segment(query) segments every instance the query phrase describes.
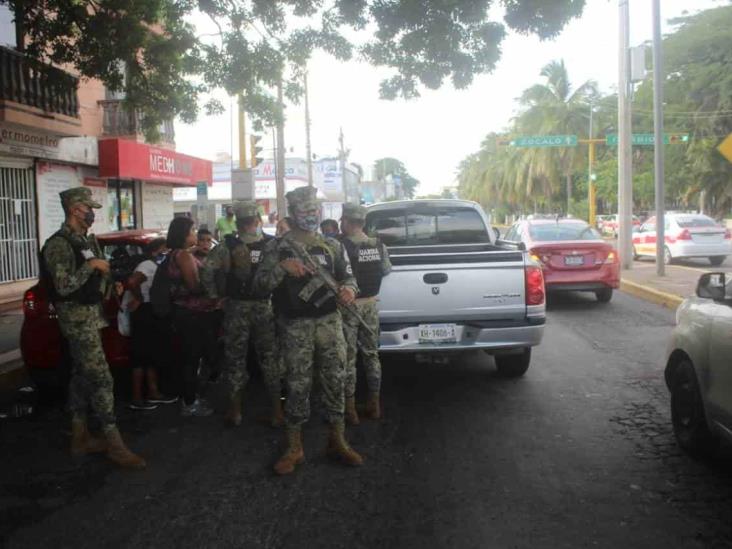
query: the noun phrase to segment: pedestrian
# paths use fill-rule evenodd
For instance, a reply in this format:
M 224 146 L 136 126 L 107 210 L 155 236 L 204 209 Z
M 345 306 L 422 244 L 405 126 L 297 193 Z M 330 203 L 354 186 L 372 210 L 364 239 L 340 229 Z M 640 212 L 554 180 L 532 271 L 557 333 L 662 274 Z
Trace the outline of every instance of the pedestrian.
M 222 241 L 227 234 L 232 234 L 236 232 L 236 224 L 234 214 L 234 210 L 231 205 L 227 205 L 225 209 L 225 216 L 218 219 L 215 228 L 215 237 L 217 241 Z
M 276 235 L 278 238 L 283 236 L 290 231 L 290 224 L 288 218 L 283 218 L 277 222 L 276 231 Z
M 342 208 L 341 228 L 342 234 L 341 241 L 347 251 L 359 288 L 359 295 L 354 303 L 355 309 L 372 331 L 366 330 L 355 316 L 347 312 L 343 313 L 344 332 L 347 346 L 347 361 L 345 383 L 345 420 L 352 424 L 359 424 L 359 419 L 355 404 L 355 396 L 357 375 L 356 366 L 359 348 L 366 375 L 368 394 L 365 410 L 365 416 L 370 419 L 381 419 L 380 401 L 381 369 L 378 353 L 379 318 L 377 304 L 377 298 L 383 277 L 391 271 L 391 263 L 385 246 L 375 238 L 371 238 L 364 233 L 366 210 L 363 206 L 347 203 Z
M 334 219 L 326 219 L 321 222 L 320 225 L 321 232 L 325 237 L 330 238 L 338 238 L 339 234 L 340 235 L 338 222 Z
M 275 337 L 275 324 L 271 301 L 271 291 L 260 293 L 255 292 L 252 284 L 261 261 L 264 248 L 272 237 L 265 238 L 261 228 L 262 222 L 256 201 L 238 201 L 234 207 L 238 233 L 226 236 L 222 245 L 217 247 L 209 254 L 204 282 L 209 295 L 226 299 L 224 309 L 224 375 L 229 391 L 229 408 L 225 417 L 227 424 L 237 427 L 241 422 L 241 413 L 243 392 L 248 381 L 247 362 L 249 343 L 253 342 L 272 405 L 270 424 L 275 427 L 281 426 L 284 421 L 281 399 L 281 367 L 277 355 Z
M 170 332 L 168 319 L 156 317 L 150 298 L 150 289 L 159 264 L 162 260 L 166 245 L 166 238 L 156 238 L 147 244 L 144 251 L 146 259 L 139 263 L 127 281 L 127 288 L 134 298 L 130 304 L 132 331 L 132 400 L 128 408 L 135 410 L 153 410 L 160 404 L 170 404 L 176 402 L 179 398 L 166 396 L 160 392 L 158 380 L 160 367 L 166 359 L 165 354 L 170 350 Z M 147 387 L 147 399 L 143 398 L 143 386 L 146 381 Z
M 60 197 L 65 215 L 65 220 L 60 229 L 47 240 L 42 250 L 41 275 L 55 309 L 60 329 L 69 346 L 72 359 L 72 372 L 68 396 L 68 403 L 72 416 L 71 455 L 76 456 L 105 452 L 108 458 L 122 467 L 140 469 L 146 466 L 145 460 L 130 451 L 124 443 L 117 428 L 114 411 L 113 381 L 102 346 L 101 329 L 107 326 L 102 310 L 102 302 L 111 284 L 110 265 L 104 258 L 96 240 L 87 234 L 95 219 L 94 209 L 103 207 L 92 199 L 91 190 L 85 187 L 76 187 L 61 192 Z M 100 424 L 105 439 L 94 438 L 88 430 L 87 415 L 90 410 Z
M 213 247 L 214 241 L 211 231 L 205 228 L 200 228 L 197 232 L 197 242 L 193 252 L 196 257 L 203 261 Z
M 314 374 L 319 377 L 330 430 L 327 454 L 350 465 L 362 465 L 363 458 L 347 444 L 344 434 L 344 381 L 346 353 L 341 317 L 335 297 L 330 297 L 321 280 L 297 257 L 307 253 L 340 283 L 337 300 L 347 305 L 354 300 L 358 290 L 347 256 L 339 242 L 318 234 L 318 205 L 314 187 L 300 187 L 286 194 L 293 225 L 291 230 L 282 237 L 269 243 L 266 248 L 264 258 L 254 278 L 254 291 L 258 293 L 272 292 L 280 332 L 287 392 L 285 407 L 285 421 L 287 437 L 287 449 L 274 466 L 275 473 L 282 475 L 292 473 L 296 465 L 304 460 L 301 431 L 310 414 L 310 394 Z
M 173 324 L 180 343 L 182 384 L 181 396 L 183 400 L 180 413 L 185 417 L 210 415 L 213 411 L 203 398 L 198 398 L 198 370 L 206 349 L 206 329 L 209 315 L 219 307 L 218 301 L 206 296 L 200 281 L 200 271 L 204 264 L 189 251 L 196 243 L 196 234 L 193 221 L 188 218 L 181 217 L 173 219 L 170 224 L 167 235 L 167 246 L 171 249 L 168 264 L 168 274 L 171 281 L 171 295 L 173 307 Z

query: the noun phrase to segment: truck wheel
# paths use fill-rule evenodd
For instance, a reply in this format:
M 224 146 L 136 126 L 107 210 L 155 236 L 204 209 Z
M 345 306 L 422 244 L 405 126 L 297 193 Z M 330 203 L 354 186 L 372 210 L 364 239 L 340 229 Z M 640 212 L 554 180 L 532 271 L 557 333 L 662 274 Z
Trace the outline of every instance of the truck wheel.
M 607 303 L 611 301 L 613 294 L 613 288 L 602 288 L 604 289 L 596 290 L 595 293 L 596 297 L 599 302 L 603 303 Z
M 671 413 L 674 432 L 678 445 L 689 455 L 696 458 L 702 458 L 710 456 L 719 444 L 719 440 L 709 430 L 706 421 L 703 402 L 693 365 L 688 359 L 682 359 L 675 369 L 671 385 Z
M 711 265 L 714 266 L 719 266 L 725 261 L 726 257 L 727 256 L 712 256 L 708 258 Z
M 531 348 L 526 348 L 522 354 L 504 355 L 500 355 L 494 356 L 494 358 L 498 372 L 501 377 L 512 378 L 519 377 L 525 374 L 529 367 L 531 358 Z

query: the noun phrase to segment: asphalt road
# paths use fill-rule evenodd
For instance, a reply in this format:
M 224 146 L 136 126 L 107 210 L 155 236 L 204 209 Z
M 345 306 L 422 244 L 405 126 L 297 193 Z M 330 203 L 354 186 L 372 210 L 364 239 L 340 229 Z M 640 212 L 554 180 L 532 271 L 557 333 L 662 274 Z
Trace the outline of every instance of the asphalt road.
M 607 307 L 590 297 L 572 295 L 552 300 L 544 343 L 536 350 L 529 373 L 518 381 L 497 378 L 491 358 L 481 354 L 458 357 L 448 364 L 418 364 L 410 360 L 384 361 L 384 421 L 349 429 L 350 441 L 367 457 L 364 467 L 350 470 L 324 458 L 325 428 L 319 420 L 310 421 L 305 438 L 307 461 L 292 477 L 276 478 L 270 470 L 282 447 L 282 436 L 253 419 L 267 408 L 260 384 L 251 387 L 245 423 L 235 431 L 223 428 L 220 417 L 182 421 L 171 407 L 141 415 L 122 414 L 122 425 L 132 446 L 149 458 L 149 469 L 140 473 L 119 472 L 99 458 L 77 465 L 66 455 L 67 435 L 61 413 L 47 410 L 35 418 L 0 424 L 3 466 L 0 470 L 0 544 L 12 548 L 47 547 L 351 547 L 629 548 L 724 547 L 732 546 L 732 453 L 727 447 L 713 462 L 697 463 L 678 452 L 670 429 L 667 392 L 662 379 L 664 348 L 674 320 L 671 312 L 618 293 Z

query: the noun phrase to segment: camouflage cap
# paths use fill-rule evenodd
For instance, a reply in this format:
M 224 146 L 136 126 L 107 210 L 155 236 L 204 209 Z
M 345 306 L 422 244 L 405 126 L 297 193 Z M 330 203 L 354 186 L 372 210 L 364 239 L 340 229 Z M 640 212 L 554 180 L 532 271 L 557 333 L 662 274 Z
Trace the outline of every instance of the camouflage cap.
M 318 202 L 316 198 L 317 190 L 315 187 L 306 186 L 302 186 L 291 191 L 286 194 L 286 198 L 288 202 L 288 206 L 292 209 L 305 210 L 318 209 Z
M 102 208 L 101 204 L 93 200 L 91 190 L 87 187 L 75 187 L 61 192 L 59 194 L 62 204 L 66 209 L 78 203 L 84 204 L 92 208 Z
M 344 203 L 342 206 L 342 217 L 351 220 L 357 221 L 361 221 L 365 220 L 366 216 L 366 208 L 360 205 L 351 203 Z
M 259 208 L 256 202 L 249 200 L 238 200 L 233 205 L 234 212 L 237 220 L 242 219 L 248 217 L 255 217 L 259 215 Z

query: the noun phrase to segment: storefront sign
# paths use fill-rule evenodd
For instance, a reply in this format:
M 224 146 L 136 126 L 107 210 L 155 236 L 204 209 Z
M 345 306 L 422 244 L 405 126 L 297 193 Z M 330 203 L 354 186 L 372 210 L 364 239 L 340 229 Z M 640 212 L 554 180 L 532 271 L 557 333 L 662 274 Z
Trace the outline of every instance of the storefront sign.
M 176 185 L 195 186 L 197 182 L 204 181 L 210 185 L 212 181 L 212 162 L 202 159 L 128 140 L 115 139 L 99 140 L 99 175 L 106 178 L 133 179 Z
M 47 158 L 54 159 L 59 157 L 59 147 L 60 137 L 14 126 L 0 125 L 0 151 L 20 156 Z

